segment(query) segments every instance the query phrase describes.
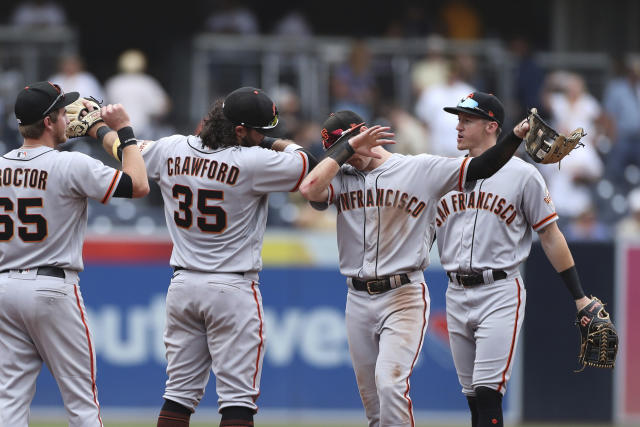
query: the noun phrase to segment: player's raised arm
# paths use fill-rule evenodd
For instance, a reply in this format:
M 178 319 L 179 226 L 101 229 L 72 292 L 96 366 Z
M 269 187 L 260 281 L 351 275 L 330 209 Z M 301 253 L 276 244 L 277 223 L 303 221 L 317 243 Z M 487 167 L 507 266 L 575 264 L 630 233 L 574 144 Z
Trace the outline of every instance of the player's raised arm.
M 329 184 L 342 165 L 355 155 L 378 159 L 383 155 L 377 151 L 376 147 L 387 144 L 394 144 L 393 133 L 389 132 L 390 128 L 377 125 L 370 128 L 365 127 L 361 124 L 344 132 L 327 151 L 324 159 L 307 176 L 303 181 L 299 190 L 307 200 L 321 202 L 327 200 Z
M 132 197 L 136 198 L 145 196 L 150 190 L 148 182 L 146 168 L 135 137 L 128 114 L 121 104 L 110 104 L 101 108 L 101 116 L 104 121 L 103 125 L 98 124 L 95 128 L 90 130 L 88 134 L 98 139 L 103 145 L 106 151 L 117 159 L 122 159 L 122 170 L 126 175 L 122 178 L 126 180 L 127 175 L 131 181 Z

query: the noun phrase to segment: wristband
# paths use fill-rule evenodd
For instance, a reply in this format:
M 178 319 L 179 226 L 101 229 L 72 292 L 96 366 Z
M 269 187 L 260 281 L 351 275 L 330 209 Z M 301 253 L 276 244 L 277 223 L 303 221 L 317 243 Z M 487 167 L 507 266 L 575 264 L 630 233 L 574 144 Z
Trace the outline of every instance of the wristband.
M 259 146 L 264 148 L 267 149 L 272 149 L 272 147 L 277 138 L 276 138 L 265 136 L 261 142 L 260 142 Z
M 341 166 L 355 154 L 355 150 L 353 148 L 349 143 L 349 139 L 345 137 L 342 141 L 338 141 L 328 149 L 326 157 L 329 157 L 333 159 Z
M 116 160 L 121 161 L 121 155 L 120 157 L 121 152 L 121 148 L 120 147 L 121 143 L 119 138 L 116 138 L 116 139 L 113 144 L 112 149 L 112 153 L 111 153 Z
M 575 265 L 559 273 L 563 281 L 569 290 L 575 301 L 576 300 L 586 296 L 582 288 Z
M 101 145 L 106 134 L 112 131 L 112 129 L 105 125 L 100 127 L 96 130 L 96 138 Z
M 129 145 L 138 144 L 134 134 L 132 127 L 127 126 L 122 128 L 117 131 L 118 137 L 121 142 L 120 147 L 123 148 Z

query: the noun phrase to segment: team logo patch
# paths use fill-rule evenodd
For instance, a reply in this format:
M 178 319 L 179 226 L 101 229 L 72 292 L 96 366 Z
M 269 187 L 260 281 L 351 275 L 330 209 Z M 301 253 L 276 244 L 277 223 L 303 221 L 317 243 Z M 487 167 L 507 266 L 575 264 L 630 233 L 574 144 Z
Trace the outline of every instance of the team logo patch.
M 549 192 L 546 188 L 544 200 L 547 204 L 551 204 L 552 202 L 552 200 Z
M 17 154 L 17 158 L 26 158 L 27 156 L 27 152 L 25 151 L 18 151 Z

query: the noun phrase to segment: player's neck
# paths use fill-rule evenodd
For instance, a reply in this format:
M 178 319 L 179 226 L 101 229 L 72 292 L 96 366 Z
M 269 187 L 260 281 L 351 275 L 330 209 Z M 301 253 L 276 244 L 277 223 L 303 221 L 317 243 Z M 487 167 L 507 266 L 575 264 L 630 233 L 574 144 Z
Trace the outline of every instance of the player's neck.
M 472 157 L 477 157 L 479 156 L 487 150 L 497 144 L 495 140 L 488 140 L 476 146 L 469 149 L 469 156 Z
M 382 165 L 388 158 L 392 156 L 392 153 L 381 147 L 376 147 L 372 150 L 381 156 L 381 158 L 373 158 L 365 170 L 367 172 L 371 171 Z
M 54 143 L 47 138 L 42 137 L 44 138 L 36 139 L 25 138 L 21 148 L 25 149 L 43 147 L 43 146 L 53 148 Z

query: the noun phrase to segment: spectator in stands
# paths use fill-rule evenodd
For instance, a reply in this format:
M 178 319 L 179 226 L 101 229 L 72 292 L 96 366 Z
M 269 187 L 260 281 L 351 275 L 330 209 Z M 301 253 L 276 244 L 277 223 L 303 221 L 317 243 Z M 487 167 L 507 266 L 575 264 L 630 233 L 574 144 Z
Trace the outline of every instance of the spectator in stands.
M 630 192 L 627 199 L 629 211 L 627 216 L 620 220 L 616 226 L 616 237 L 619 239 L 640 239 L 640 187 L 637 187 Z
M 64 26 L 67 22 L 66 12 L 58 2 L 49 0 L 33 0 L 20 2 L 11 16 L 10 23 L 17 26 L 41 27 Z
M 298 141 L 294 136 L 298 131 L 301 125 L 302 115 L 300 98 L 294 89 L 290 86 L 286 84 L 281 84 L 274 89 L 270 94 L 274 102 L 278 107 L 280 123 L 278 127 L 280 132 L 277 136 Z
M 243 4 L 241 0 L 218 0 L 213 3 L 213 11 L 210 16 L 206 19 L 205 26 L 205 30 L 216 33 L 241 34 L 247 35 L 259 33 L 259 27 L 257 18 L 254 12 Z
M 147 62 L 145 54 L 136 49 L 130 49 L 123 52 L 118 59 L 118 67 L 119 73 L 108 80 L 105 85 L 108 102 L 120 102 L 128 111 L 131 121 L 136 128 L 136 135 L 141 138 L 148 139 L 155 139 L 159 134 L 166 135 L 166 129 L 156 129 L 170 109 L 170 101 L 168 95 L 158 81 L 146 72 Z
M 423 123 L 409 112 L 399 106 L 391 105 L 387 111 L 383 110 L 383 114 L 388 120 L 388 125 L 394 130 L 396 144 L 388 148 L 391 150 L 403 154 L 414 155 L 431 152 L 429 133 Z M 380 121 L 375 122 L 380 123 Z
M 578 213 L 575 217 L 570 220 L 564 229 L 564 233 L 567 240 L 574 241 L 606 241 L 612 238 L 610 228 L 598 219 L 596 210 L 589 197 L 579 202 Z
M 544 110 L 541 97 L 543 85 L 545 80 L 545 72 L 536 61 L 533 55 L 529 41 L 523 36 L 518 36 L 510 41 L 509 46 L 510 50 L 516 62 L 514 81 L 515 79 L 514 98 L 513 116 L 518 117 L 525 116 L 530 108 L 536 107 L 543 116 L 548 116 L 548 112 Z
M 284 36 L 294 38 L 307 38 L 312 36 L 313 32 L 311 25 L 302 8 L 295 8 L 287 12 L 283 16 L 276 24 L 273 31 L 274 35 Z
M 603 105 L 612 121 L 615 130 L 611 149 L 607 157 L 607 174 L 617 186 L 626 186 L 624 178 L 625 169 L 629 165 L 640 166 L 640 58 L 631 58 L 625 62 L 619 60 L 617 65 L 618 71 L 618 76 L 609 82 L 605 90 L 603 98 Z
M 465 0 L 449 0 L 444 2 L 439 14 L 445 31 L 444 35 L 446 38 L 466 40 L 474 40 L 482 37 L 482 21 L 477 9 L 472 2 Z
M 553 165 L 540 165 L 540 170 L 545 178 L 559 215 L 566 218 L 575 218 L 583 212 L 584 208 L 580 201 L 591 198 L 591 188 L 603 175 L 604 167 L 595 146 L 599 129 L 599 124 L 602 119 L 603 112 L 597 100 L 586 89 L 584 79 L 575 73 L 557 72 L 549 75 L 545 85 L 543 99 L 547 108 L 551 113 L 550 122 L 557 131 L 566 135 L 578 127 L 584 128 L 588 135 L 583 138 L 584 147 L 579 147 L 562 160 L 560 167 Z
M 438 35 L 431 35 L 426 40 L 426 55 L 414 64 L 411 70 L 412 85 L 414 93 L 418 96 L 429 87 L 436 84 L 440 85 L 446 82 L 449 70 L 449 62 L 446 57 L 446 40 L 442 37 Z
M 421 93 L 416 104 L 415 111 L 416 116 L 427 126 L 431 150 L 430 154 L 458 157 L 459 153 L 456 142 L 457 136 L 457 125 L 458 117 L 444 111 L 442 106 L 452 102 L 451 100 L 462 99 L 476 89 L 461 79 L 462 66 L 456 57 L 450 65 L 447 80 L 442 84 L 435 84 L 429 87 Z
M 370 120 L 373 116 L 374 112 L 374 106 L 377 95 L 375 79 L 372 68 L 372 57 L 369 49 L 365 42 L 361 40 L 357 40 L 352 45 L 347 61 L 337 66 L 333 73 L 331 80 L 331 94 L 332 100 L 331 111 L 349 110 L 354 111 L 366 120 Z
M 104 91 L 99 81 L 93 74 L 86 70 L 83 59 L 79 56 L 75 54 L 65 54 L 60 58 L 58 66 L 58 73 L 49 77 L 49 81 L 55 83 L 69 91 L 78 91 L 81 97 L 87 97 L 91 96 L 101 101 L 104 100 Z

